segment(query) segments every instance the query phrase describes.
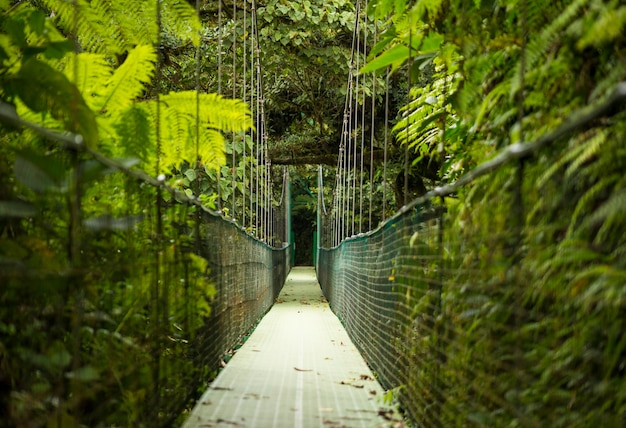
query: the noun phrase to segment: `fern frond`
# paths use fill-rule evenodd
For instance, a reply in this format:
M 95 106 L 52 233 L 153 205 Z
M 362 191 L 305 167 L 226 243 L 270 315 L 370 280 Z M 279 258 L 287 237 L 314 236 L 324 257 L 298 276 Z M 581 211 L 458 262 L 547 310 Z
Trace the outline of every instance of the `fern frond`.
M 46 7 L 55 12 L 55 16 L 60 26 L 67 32 L 77 35 L 79 42 L 84 50 L 92 52 L 101 53 L 112 55 L 123 52 L 123 46 L 118 27 L 112 24 L 110 10 L 100 1 L 89 2 L 85 0 L 43 0 Z
M 188 2 L 179 0 L 164 0 L 162 4 L 163 12 L 163 18 L 165 26 L 173 30 L 173 32 L 184 40 L 190 40 L 195 46 L 199 46 L 200 42 L 200 32 L 202 28 L 199 18 L 195 10 Z
M 98 143 L 98 129 L 94 113 L 86 104 L 80 92 L 72 82 L 61 72 L 53 68 L 49 65 L 33 57 L 24 62 L 13 80 L 14 87 L 18 96 L 28 108 L 34 112 L 48 114 L 63 124 L 63 129 L 81 134 L 85 142 L 94 146 Z
M 597 235 L 595 241 L 600 242 L 606 238 L 606 233 L 615 222 L 622 222 L 626 215 L 626 190 L 622 189 L 622 190 L 614 194 L 605 202 L 589 217 L 583 223 L 582 227 L 591 227 L 603 222 L 600 230 Z
M 117 69 L 106 83 L 97 106 L 100 112 L 112 113 L 121 111 L 128 107 L 137 97 L 143 93 L 145 84 L 149 82 L 152 78 L 157 58 L 153 46 L 141 45 L 131 50 L 128 56 L 122 65 Z
M 160 163 L 162 170 L 167 170 L 173 166 L 177 166 L 185 160 L 193 161 L 195 157 L 195 149 L 193 157 L 186 154 L 191 146 L 193 124 L 191 115 L 163 104 L 161 111 L 160 122 L 160 142 L 161 152 L 159 153 L 160 159 Z
M 579 221 L 582 216 L 591 212 L 593 208 L 593 204 L 606 189 L 615 183 L 615 176 L 610 176 L 605 177 L 585 191 L 584 195 L 579 199 L 571 218 L 567 232 L 567 236 L 571 236 L 579 232 L 583 231 L 583 228 L 579 228 Z
M 118 25 L 127 50 L 138 45 L 152 45 L 157 42 L 158 28 L 156 21 L 156 1 L 118 0 L 111 2 L 116 25 Z
M 222 134 L 216 130 L 204 129 L 200 133 L 200 137 L 199 156 L 206 170 L 216 170 L 221 166 L 226 166 L 225 140 Z M 195 157 L 195 152 L 193 152 L 193 156 Z
M 553 48 L 554 44 L 561 36 L 563 30 L 582 12 L 584 7 L 588 5 L 588 0 L 574 0 L 542 31 L 535 37 L 531 38 L 526 48 L 525 63 L 525 69 L 530 70 L 534 69 L 536 65 L 545 55 L 548 50 Z M 513 100 L 520 89 L 522 67 L 522 62 L 518 61 L 511 79 L 510 96 Z
M 580 166 L 584 164 L 593 158 L 599 155 L 603 146 L 608 141 L 607 137 L 608 131 L 605 129 L 601 129 L 591 138 L 583 143 L 584 150 L 574 159 L 565 172 L 565 177 L 570 177 L 578 172 Z
M 112 126 L 116 132 L 117 138 L 117 147 L 116 156 L 125 157 L 132 157 L 140 159 L 143 163 L 148 163 L 150 159 L 150 154 L 154 152 L 154 137 L 155 131 L 154 124 L 145 103 L 135 103 L 125 110 L 118 116 L 122 119 Z
M 199 102 L 200 124 L 208 126 L 212 128 L 224 131 L 243 131 L 252 128 L 252 121 L 250 117 L 250 111 L 247 105 L 243 101 L 236 99 L 228 99 L 216 94 L 199 94 L 198 99 L 196 91 L 184 91 L 164 95 L 161 99 L 169 108 L 173 108 L 179 111 L 184 112 L 195 117 L 197 99 Z
M 87 103 L 92 110 L 97 111 L 99 107 L 97 98 L 102 90 L 102 84 L 110 79 L 113 73 L 113 69 L 110 63 L 108 63 L 104 55 L 84 52 L 77 55 L 69 55 L 67 64 L 64 69 L 64 74 L 71 80 L 73 80 L 75 85 L 83 95 Z
M 540 175 L 537 181 L 537 187 L 541 188 L 558 172 L 562 170 L 564 166 L 579 156 L 585 149 L 585 145 L 580 142 L 585 140 L 588 134 L 581 134 L 581 136 L 570 143 L 569 150 L 565 151 L 565 154 L 555 162 L 544 173 Z
M 598 47 L 622 37 L 622 31 L 626 23 L 626 6 L 616 7 L 615 3 L 612 5 L 603 4 L 603 9 L 595 21 L 577 43 L 577 48 L 581 50 L 592 45 Z

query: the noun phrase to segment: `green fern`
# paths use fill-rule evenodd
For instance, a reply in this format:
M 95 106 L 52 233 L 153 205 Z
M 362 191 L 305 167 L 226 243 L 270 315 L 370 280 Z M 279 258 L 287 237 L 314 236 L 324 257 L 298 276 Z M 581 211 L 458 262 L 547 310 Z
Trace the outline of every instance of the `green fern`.
M 244 131 L 251 128 L 250 112 L 245 103 L 239 100 L 226 99 L 216 94 L 198 94 L 192 90 L 178 93 L 171 93 L 160 98 L 160 114 L 157 119 L 156 101 L 142 103 L 155 129 L 158 121 L 160 132 L 160 149 L 159 158 L 160 172 L 165 172 L 185 161 L 194 164 L 200 160 L 208 170 L 214 170 L 220 165 L 226 165 L 225 142 L 220 131 Z M 151 159 L 152 167 L 156 167 L 156 157 Z M 195 117 L 197 106 L 199 107 L 199 116 Z M 198 128 L 198 137 L 195 136 Z
M 559 13 L 557 17 L 536 36 L 531 38 L 527 46 L 525 58 L 525 70 L 522 70 L 522 63 L 520 59 L 515 67 L 511 81 L 510 92 L 511 99 L 514 99 L 520 88 L 522 71 L 531 70 L 536 67 L 537 63 L 545 56 L 547 51 L 554 48 L 556 42 L 558 42 L 564 29 L 580 14 L 584 7 L 588 5 L 588 0 L 575 0 Z M 530 7 L 529 14 L 531 18 L 537 16 L 545 16 L 545 8 L 531 8 L 537 2 L 528 2 Z
M 155 129 L 151 120 L 150 114 L 145 107 L 145 103 L 134 103 L 124 111 L 120 112 L 119 119 L 112 127 L 116 133 L 115 152 L 115 156 L 138 158 L 145 164 L 153 162 L 154 156 L 155 145 L 154 143 L 155 137 L 154 133 Z
M 111 54 L 112 55 L 122 53 L 122 44 L 120 39 L 120 35 L 115 25 L 108 25 L 104 20 L 112 18 L 107 16 L 107 11 L 102 9 L 97 11 L 94 7 L 100 4 L 97 2 L 91 3 L 85 0 L 42 0 L 46 7 L 53 11 L 56 18 L 60 26 L 69 34 L 76 34 L 81 45 L 86 51 Z
M 33 112 L 51 116 L 62 124 L 62 129 L 81 134 L 86 144 L 94 146 L 98 144 L 98 129 L 94 114 L 75 85 L 62 73 L 49 65 L 32 57 L 23 63 L 19 71 L 10 82 L 22 102 Z
M 216 130 L 207 129 L 203 129 L 200 134 L 199 157 L 206 170 L 218 170 L 219 167 L 226 165 L 225 140 L 223 134 Z M 195 144 L 191 149 L 195 151 Z
M 158 34 L 156 19 L 156 1 L 118 0 L 42 0 L 47 7 L 54 12 L 58 23 L 67 33 L 76 34 L 83 50 L 103 54 L 114 60 L 120 55 L 139 45 L 152 45 L 156 43 Z M 190 41 L 196 45 L 200 42 L 201 23 L 193 7 L 183 0 L 164 0 L 162 4 L 163 30 L 169 32 L 184 41 Z
M 572 214 L 569 226 L 567 232 L 567 236 L 581 235 L 587 228 L 580 228 L 580 221 L 583 216 L 588 215 L 592 212 L 593 206 L 597 202 L 600 197 L 610 186 L 615 184 L 615 177 L 610 175 L 603 178 L 594 185 L 587 189 L 583 195 L 578 201 Z
M 601 152 L 608 140 L 608 131 L 605 129 L 600 129 L 593 136 L 583 143 L 583 150 L 572 161 L 565 172 L 565 177 L 570 178 L 577 173 L 582 165 L 599 156 Z
M 76 55 L 69 55 L 64 69 L 64 73 L 76 86 L 83 95 L 87 103 L 93 111 L 98 111 L 100 108 L 100 97 L 104 88 L 102 83 L 108 81 L 113 73 L 113 68 L 104 55 L 84 52 Z
M 130 51 L 124 63 L 118 68 L 115 71 L 105 84 L 97 105 L 97 109 L 102 113 L 106 113 L 113 114 L 127 108 L 137 97 L 143 93 L 145 85 L 151 80 L 154 71 L 157 58 L 153 47 L 144 45 L 139 45 Z
M 200 43 L 200 33 L 202 26 L 198 16 L 195 10 L 188 2 L 179 0 L 163 0 L 163 15 L 166 27 L 176 34 L 184 40 L 189 40 L 197 47 Z
M 175 109 L 191 116 L 195 117 L 197 103 L 199 103 L 199 112 L 201 125 L 206 125 L 218 130 L 235 132 L 252 128 L 252 121 L 248 107 L 243 101 L 235 99 L 228 99 L 216 94 L 198 94 L 194 91 L 183 91 L 165 95 L 161 97 L 161 101 L 169 108 Z

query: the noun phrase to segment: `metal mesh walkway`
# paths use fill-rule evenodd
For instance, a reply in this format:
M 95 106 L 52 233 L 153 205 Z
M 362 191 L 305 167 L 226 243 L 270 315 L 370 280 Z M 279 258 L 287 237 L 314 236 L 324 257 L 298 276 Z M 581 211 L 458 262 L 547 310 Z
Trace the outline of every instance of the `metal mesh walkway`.
M 337 317 L 331 311 L 320 290 L 313 268 L 299 267 L 293 269 L 275 305 L 262 320 L 247 342 L 243 345 L 201 398 L 185 423 L 183 428 L 232 426 L 265 427 L 377 427 L 391 425 L 396 417 L 391 406 L 383 404 L 383 391 L 364 361 L 350 340 Z

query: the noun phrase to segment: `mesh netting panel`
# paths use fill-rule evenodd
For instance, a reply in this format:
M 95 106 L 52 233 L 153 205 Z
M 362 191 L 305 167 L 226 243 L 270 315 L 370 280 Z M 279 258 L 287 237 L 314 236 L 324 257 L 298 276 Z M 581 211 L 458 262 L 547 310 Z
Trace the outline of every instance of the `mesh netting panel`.
M 321 286 L 333 309 L 342 320 L 353 340 L 384 386 L 390 388 L 406 384 L 410 370 L 405 333 L 410 310 L 406 300 L 428 289 L 429 284 L 436 284 L 437 258 L 423 253 L 429 244 L 436 246 L 437 230 L 428 219 L 436 218 L 436 211 L 432 208 L 426 209 L 422 208 L 389 221 L 375 233 L 348 240 L 334 250 L 320 249 L 318 275 Z M 432 264 L 432 275 L 417 277 L 414 272 L 426 263 Z M 414 232 L 419 230 L 421 239 L 427 244 L 411 246 L 410 241 Z
M 393 389 L 407 415 L 420 427 L 479 426 L 623 426 L 626 421 L 626 343 L 622 330 L 626 319 L 626 295 L 623 250 L 626 246 L 626 221 L 623 215 L 625 181 L 620 178 L 624 151 L 615 150 L 611 156 L 599 156 L 585 165 L 566 162 L 573 157 L 568 148 L 508 165 L 468 185 L 455 198 L 431 199 L 394 217 L 370 234 L 349 238 L 337 247 L 320 250 L 317 271 L 323 291 L 355 343 L 386 388 Z M 569 166 L 568 175 L 549 165 Z M 330 216 L 322 229 L 332 231 Z
M 0 187 L 9 190 L 0 205 L 0 398 L 4 422 L 11 426 L 172 426 L 203 389 L 220 366 L 221 360 L 272 305 L 290 268 L 290 247 L 273 248 L 249 235 L 243 229 L 199 206 L 197 202 L 139 172 L 118 172 L 92 159 L 90 155 L 59 150 L 44 154 L 30 152 L 3 160 Z M 286 236 L 276 236 L 276 242 L 287 242 Z M 53 171 L 58 179 L 57 183 L 47 176 Z M 15 168 L 18 179 L 14 181 L 11 169 Z M 287 203 L 275 211 L 288 210 Z M 284 234 L 277 225 L 275 233 Z M 284 219 L 284 213 L 273 218 Z
M 217 288 L 217 293 L 213 302 L 211 315 L 207 323 L 204 344 L 203 354 L 207 364 L 212 367 L 216 367 L 222 358 L 272 305 L 279 293 L 289 271 L 290 255 L 288 249 L 274 249 L 242 232 L 240 228 L 219 218 L 206 214 L 201 228 L 203 237 L 201 254 L 209 261 L 211 277 Z

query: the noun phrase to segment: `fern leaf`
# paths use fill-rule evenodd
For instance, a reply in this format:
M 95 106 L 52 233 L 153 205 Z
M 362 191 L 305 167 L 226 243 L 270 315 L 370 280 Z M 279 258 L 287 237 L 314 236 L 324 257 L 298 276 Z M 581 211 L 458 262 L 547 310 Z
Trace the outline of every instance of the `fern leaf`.
M 222 134 L 215 130 L 207 129 L 203 129 L 200 134 L 200 138 L 199 155 L 206 170 L 216 170 L 221 166 L 226 165 L 225 140 Z
M 111 55 L 123 52 L 122 44 L 118 25 L 112 25 L 110 9 L 101 1 L 89 2 L 85 0 L 43 0 L 44 4 L 51 10 L 55 12 L 55 16 L 60 26 L 70 33 L 76 34 L 83 50 Z
M 626 190 L 621 190 L 621 191 L 613 195 L 604 203 L 589 217 L 585 221 L 582 226 L 585 227 L 591 227 L 603 222 L 602 228 L 608 231 L 608 226 L 612 224 L 615 220 L 620 221 L 623 219 L 626 214 Z M 600 231 L 599 232 L 596 239 L 601 240 L 606 236 Z
M 562 31 L 570 24 L 588 3 L 588 0 L 574 0 L 537 36 L 531 39 L 527 45 L 525 65 L 526 70 L 530 70 L 534 68 L 541 58 L 543 58 L 547 50 L 551 49 L 560 36 Z M 516 66 L 513 75 L 510 88 L 510 96 L 513 100 L 520 88 L 522 69 L 522 64 L 520 60 Z
M 160 163 L 162 171 L 166 171 L 173 166 L 177 166 L 185 160 L 193 161 L 195 156 L 189 156 L 188 153 L 191 142 L 192 117 L 184 112 L 167 106 L 163 107 L 159 121 L 161 130 L 160 137 Z
M 537 187 L 541 188 L 558 172 L 562 170 L 565 165 L 571 162 L 579 156 L 585 149 L 585 145 L 580 143 L 582 138 L 586 139 L 588 134 L 581 134 L 580 137 L 572 142 L 568 151 L 559 159 L 538 178 L 537 183 Z
M 195 46 L 199 46 L 200 42 L 200 32 L 202 29 L 201 23 L 195 10 L 188 2 L 179 0 L 163 0 L 163 15 L 165 26 L 173 29 L 175 34 L 179 35 L 184 40 L 190 40 Z
M 168 94 L 162 97 L 162 101 L 170 107 L 186 113 L 195 117 L 196 111 L 196 103 L 199 102 L 200 124 L 224 131 L 243 131 L 252 128 L 252 122 L 250 116 L 250 112 L 247 106 L 243 101 L 235 99 L 228 99 L 216 94 L 199 94 L 198 99 L 196 91 L 185 91 Z
M 604 191 L 615 182 L 615 177 L 609 176 L 604 178 L 594 185 L 587 189 L 582 197 L 578 201 L 571 218 L 567 232 L 567 236 L 571 236 L 578 232 L 582 231 L 584 229 L 578 227 L 580 217 L 585 214 L 587 214 L 592 211 L 593 204 Z
M 94 114 L 85 102 L 75 85 L 70 82 L 64 74 L 45 63 L 35 58 L 31 58 L 23 63 L 12 83 L 15 91 L 27 107 L 35 112 L 49 112 L 51 116 L 63 123 L 64 129 L 81 134 L 87 144 L 96 145 L 98 141 L 98 130 Z
M 608 141 L 607 136 L 608 132 L 604 129 L 598 131 L 595 135 L 584 143 L 584 149 L 572 162 L 565 172 L 565 177 L 570 177 L 576 173 L 579 169 L 579 167 L 598 155 L 599 155 L 603 145 Z
M 154 126 L 149 113 L 143 103 L 135 103 L 125 110 L 120 115 L 121 119 L 113 126 L 117 135 L 117 156 L 126 157 L 136 157 L 146 164 L 150 159 L 150 154 L 154 152 Z
M 113 74 L 106 84 L 102 96 L 98 105 L 98 110 L 102 112 L 118 112 L 128 107 L 144 90 L 144 85 L 150 81 L 153 75 L 156 59 L 156 54 L 153 47 L 144 45 L 140 45 L 131 50 L 125 61 Z
M 102 83 L 108 81 L 111 77 L 113 70 L 110 63 L 106 59 L 104 55 L 84 52 L 77 55 L 70 55 L 67 63 L 64 69 L 64 74 L 71 80 L 73 80 L 75 85 L 83 95 L 87 103 L 92 110 L 98 111 L 98 99 L 97 97 L 102 89 Z

